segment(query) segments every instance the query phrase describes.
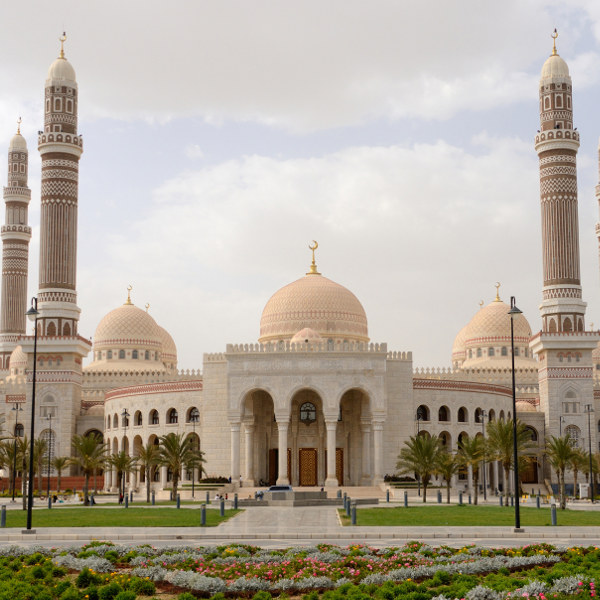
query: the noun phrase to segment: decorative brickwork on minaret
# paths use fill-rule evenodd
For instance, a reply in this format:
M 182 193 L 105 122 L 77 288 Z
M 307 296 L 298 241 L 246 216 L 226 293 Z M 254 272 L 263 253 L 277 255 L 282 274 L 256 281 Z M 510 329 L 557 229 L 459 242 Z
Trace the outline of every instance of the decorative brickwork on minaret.
M 2 283 L 0 325 L 0 370 L 8 370 L 10 355 L 17 345 L 17 338 L 26 332 L 27 288 L 28 266 L 28 249 L 32 231 L 28 223 L 28 207 L 32 193 L 27 185 L 28 181 L 28 151 L 26 142 L 20 132 L 20 118 L 19 127 L 9 146 L 8 157 L 8 176 L 7 185 L 4 189 L 5 213 L 5 222 L 1 229 L 2 245 Z
M 82 153 L 82 138 L 77 133 L 78 90 L 74 69 L 66 59 L 62 45 L 67 37 L 63 36 L 61 40 L 61 50 L 59 58 L 51 65 L 45 87 L 45 113 L 44 130 L 39 136 L 38 141 L 42 162 L 41 193 L 41 223 L 38 307 L 40 314 L 40 334 L 47 336 L 68 336 L 76 334 L 80 310 L 77 306 L 76 282 L 78 186 L 79 159 Z
M 548 332 L 585 331 L 584 317 L 586 305 L 581 299 L 579 242 L 578 237 L 578 211 L 576 157 L 579 146 L 579 134 L 573 127 L 572 84 L 567 65 L 554 48 L 553 53 L 544 65 L 539 87 L 540 109 L 540 129 L 535 138 L 535 148 L 539 157 L 543 255 L 543 301 L 541 306 L 543 331 Z

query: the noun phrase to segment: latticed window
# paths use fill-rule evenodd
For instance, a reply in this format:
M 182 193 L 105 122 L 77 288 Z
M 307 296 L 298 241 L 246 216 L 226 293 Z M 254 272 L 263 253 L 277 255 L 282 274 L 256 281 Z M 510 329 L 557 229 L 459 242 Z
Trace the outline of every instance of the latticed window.
M 578 427 L 573 425 L 568 425 L 565 430 L 565 434 L 569 437 L 570 444 L 574 447 L 577 447 L 579 444 L 580 435 L 580 431 Z
M 300 411 L 300 421 L 304 423 L 309 424 L 316 421 L 316 409 L 315 405 L 309 402 L 301 404 Z

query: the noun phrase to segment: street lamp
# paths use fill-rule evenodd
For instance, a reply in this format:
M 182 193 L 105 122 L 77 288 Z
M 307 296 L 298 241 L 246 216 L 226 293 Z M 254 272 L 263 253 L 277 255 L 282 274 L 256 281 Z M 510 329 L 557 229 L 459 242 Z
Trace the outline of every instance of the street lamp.
M 195 426 L 197 421 L 199 417 L 199 413 L 197 409 L 193 408 L 190 414 L 190 421 L 192 422 L 193 432 L 193 447 L 196 451 L 196 447 Z M 196 497 L 195 496 L 195 489 L 194 485 L 195 481 L 195 462 L 192 465 L 192 498 Z
M 591 502 L 594 503 L 594 484 L 593 461 L 592 457 L 591 434 L 591 424 L 590 420 L 593 409 L 591 404 L 587 404 L 585 407 L 585 412 L 587 413 L 588 419 L 589 457 L 590 480 L 591 488 Z
M 52 501 L 50 495 L 50 475 L 52 455 L 52 414 L 50 411 L 46 418 L 49 420 L 48 449 L 48 458 L 47 481 L 47 488 L 48 508 L 51 509 L 52 507 Z
M 37 340 L 38 332 L 37 323 L 39 315 L 37 308 L 37 298 L 33 297 L 31 301 L 31 307 L 26 313 L 27 317 L 34 323 L 34 340 L 32 392 L 31 413 L 30 442 L 29 470 L 28 481 L 28 495 L 27 518 L 26 531 L 33 533 L 32 526 L 33 490 L 34 464 L 34 446 L 35 424 L 35 402 L 36 380 L 37 354 Z
M 124 457 L 125 455 L 126 433 L 127 432 L 128 420 L 130 415 L 125 407 L 121 413 L 123 424 L 124 429 L 123 448 Z M 126 475 L 125 470 L 123 470 L 122 477 L 122 497 L 124 501 L 125 495 L 125 481 Z
M 483 495 L 484 501 L 487 500 L 487 495 L 486 488 L 487 484 L 486 479 L 486 470 L 485 453 L 485 449 L 482 461 L 483 463 Z M 489 415 L 485 410 L 481 410 L 480 415 L 482 430 L 482 434 L 485 445 L 485 417 Z
M 564 421 L 565 423 L 566 417 L 562 416 L 561 416 L 559 416 L 559 437 L 562 437 L 562 425 Z
M 418 437 L 420 434 L 420 421 L 422 420 L 423 416 L 418 408 L 416 416 L 417 422 L 417 431 Z M 418 496 L 420 497 L 421 488 L 420 483 L 420 476 L 417 472 L 416 477 L 417 475 L 418 489 Z
M 13 462 L 12 485 L 12 502 L 16 501 L 15 500 L 16 476 L 16 469 L 17 447 L 17 437 L 18 415 L 19 411 L 23 410 L 19 402 L 13 406 L 11 410 L 16 412 L 15 413 L 14 442 L 13 447 Z
M 520 531 L 519 490 L 518 458 L 517 435 L 516 400 L 515 372 L 514 331 L 514 318 L 523 313 L 516 307 L 515 298 L 511 296 L 510 303 L 511 308 L 509 312 L 511 327 L 511 344 L 512 376 L 512 398 L 513 412 L 512 416 L 513 424 L 513 450 L 514 472 L 515 508 L 515 531 Z

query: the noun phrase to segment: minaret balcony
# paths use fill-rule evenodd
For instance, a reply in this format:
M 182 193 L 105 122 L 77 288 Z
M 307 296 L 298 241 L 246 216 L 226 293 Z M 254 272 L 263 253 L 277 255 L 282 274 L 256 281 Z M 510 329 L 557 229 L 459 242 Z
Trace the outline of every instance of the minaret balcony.
M 31 191 L 28 187 L 12 186 L 3 186 L 3 193 L 5 198 L 11 197 L 11 199 L 18 197 L 22 198 L 24 202 L 29 202 L 31 195 Z
M 72 144 L 77 146 L 82 147 L 83 143 L 82 136 L 80 135 L 75 135 L 67 133 L 59 132 L 53 132 L 49 133 L 43 133 L 38 135 L 38 147 L 44 144 L 61 143 L 65 143 Z

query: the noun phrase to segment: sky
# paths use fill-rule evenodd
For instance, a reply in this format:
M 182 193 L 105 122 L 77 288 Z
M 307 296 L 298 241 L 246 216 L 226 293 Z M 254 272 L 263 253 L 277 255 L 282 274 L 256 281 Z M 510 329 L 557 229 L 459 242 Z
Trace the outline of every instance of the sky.
M 76 70 L 79 88 L 79 130 L 84 140 L 79 193 L 78 304 L 82 309 L 80 334 L 91 338 L 102 316 L 125 302 L 128 284 L 137 307 L 150 303 L 150 313 L 175 339 L 181 369 L 201 369 L 203 353 L 225 351 L 225 344 L 257 342 L 261 312 L 271 295 L 309 270 L 311 240 L 318 240 L 316 259 L 320 273 L 352 290 L 365 308 L 372 342 L 387 342 L 389 350 L 412 351 L 415 367 L 448 367 L 455 336 L 484 303 L 493 301 L 497 281 L 503 301 L 513 296 L 535 331 L 539 331 L 542 278 L 538 167 L 532 140 L 539 126 L 538 85 L 541 68 L 552 49 L 551 31 L 558 28 L 557 51 L 568 63 L 573 81 L 574 123 L 583 139 L 578 156 L 579 216 L 583 297 L 588 303 L 587 326 L 600 326 L 600 282 L 596 234 L 598 165 L 600 74 L 600 4 L 596 0 L 414 1 L 394 0 L 277 0 L 79 1 L 30 0 L 27 15 L 19 2 L 0 5 L 0 182 L 6 183 L 7 149 L 19 116 L 30 153 L 31 227 L 29 295 L 36 295 L 39 246 L 40 166 L 36 132 L 43 127 L 42 100 L 47 69 L 59 53 L 59 35 L 66 30 L 65 55 Z

